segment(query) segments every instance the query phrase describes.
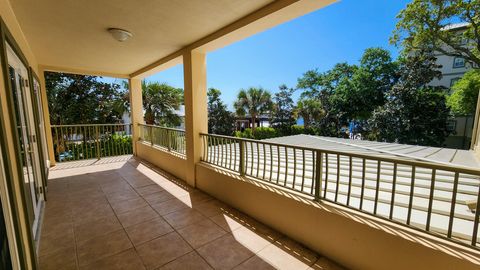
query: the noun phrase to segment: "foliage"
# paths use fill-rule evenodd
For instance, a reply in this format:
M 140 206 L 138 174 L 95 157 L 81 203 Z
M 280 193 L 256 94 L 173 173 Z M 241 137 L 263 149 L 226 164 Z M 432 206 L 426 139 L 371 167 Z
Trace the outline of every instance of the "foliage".
M 125 92 L 121 89 L 120 85 L 113 83 L 107 83 L 99 81 L 100 77 L 63 73 L 45 72 L 45 78 L 51 124 L 58 125 L 63 124 L 81 124 L 104 123 L 111 123 L 118 122 L 121 118 L 122 114 L 115 110 L 115 101 L 121 99 Z
M 336 113 L 342 125 L 352 119 L 363 120 L 368 119 L 376 108 L 383 105 L 386 101 L 385 95 L 392 87 L 396 81 L 397 63 L 392 61 L 389 51 L 381 48 L 367 48 L 361 58 L 359 67 L 353 66 L 350 73 L 337 85 L 331 97 L 332 111 Z
M 173 127 L 179 126 L 182 122 L 181 117 L 176 114 L 174 110 L 178 110 L 183 102 L 183 89 L 175 88 L 165 83 L 149 82 L 142 81 L 142 85 L 143 107 L 145 111 L 144 119 L 147 124 L 154 124 L 162 126 Z
M 237 137 L 244 138 L 255 139 L 259 140 L 272 138 L 277 137 L 278 137 L 278 133 L 277 130 L 271 127 L 259 127 L 254 130 L 249 128 L 245 129 L 243 132 L 239 131 L 235 132 L 235 136 Z
M 403 46 L 406 55 L 416 51 L 429 48 L 434 51 L 438 51 L 446 55 L 453 56 L 462 57 L 469 62 L 475 63 L 480 67 L 480 1 L 452 0 L 413 0 L 405 9 L 401 11 L 397 17 L 399 20 L 390 42 Z M 456 22 L 465 22 L 463 29 L 449 30 L 449 25 Z
M 123 133 L 117 133 L 103 136 L 98 143 L 99 149 L 93 140 L 88 138 L 81 142 L 66 143 L 64 142 L 59 146 L 56 142 L 54 145 L 54 152 L 60 154 L 55 157 L 57 162 L 71 161 L 84 159 L 97 158 L 97 151 L 100 150 L 100 156 L 103 157 L 115 156 L 128 154 L 132 154 L 133 145 L 132 144 L 132 137 Z
M 320 101 L 312 98 L 305 98 L 298 101 L 297 104 L 296 110 L 297 114 L 303 118 L 305 128 L 306 127 L 310 127 L 312 123 L 317 123 L 325 116 L 325 112 Z
M 294 125 L 290 127 L 290 133 L 287 135 L 297 135 L 301 134 L 316 135 L 317 133 L 317 131 L 312 127 L 307 127 L 298 125 Z
M 220 98 L 221 92 L 220 90 L 214 88 L 210 88 L 207 93 L 208 99 L 208 132 L 214 134 L 227 135 L 229 136 L 233 134 L 235 129 L 235 118 L 232 112 L 228 111 L 227 107 Z
M 441 146 L 445 138 L 448 134 L 446 122 L 449 116 L 449 110 L 446 105 L 445 90 L 443 87 L 435 87 L 427 85 L 431 80 L 441 75 L 435 62 L 435 58 L 431 52 L 424 52 L 401 60 L 400 67 L 400 77 L 398 81 L 387 95 L 387 102 L 382 106 L 375 110 L 372 117 L 369 121 L 375 135 L 370 136 L 380 141 L 394 142 L 410 144 L 436 146 Z
M 454 84 L 452 88 L 453 92 L 447 99 L 447 103 L 450 107 L 453 114 L 458 116 L 474 114 L 476 110 L 478 97 L 480 88 L 480 70 L 471 70 L 465 74 L 461 79 Z
M 241 89 L 237 97 L 237 101 L 235 101 L 234 106 L 236 110 L 237 115 L 242 116 L 250 116 L 252 121 L 252 129 L 255 130 L 256 126 L 256 121 L 257 117 L 263 114 L 271 112 L 272 106 L 271 93 L 262 88 L 257 88 L 251 87 L 246 90 Z
M 295 106 L 292 97 L 292 95 L 295 90 L 291 88 L 289 88 L 284 84 L 279 86 L 279 92 L 275 93 L 273 100 L 274 101 L 273 108 L 273 115 L 271 123 L 273 128 L 280 129 L 287 129 L 296 123 L 295 116 L 294 118 Z

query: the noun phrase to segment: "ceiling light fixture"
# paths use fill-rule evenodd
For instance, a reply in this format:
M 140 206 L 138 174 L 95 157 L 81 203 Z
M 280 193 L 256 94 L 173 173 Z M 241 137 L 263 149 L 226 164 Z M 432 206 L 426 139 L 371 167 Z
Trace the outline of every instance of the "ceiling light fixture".
M 134 35 L 128 31 L 123 29 L 115 28 L 109 28 L 108 31 L 113 37 L 115 39 L 120 42 L 126 41 L 128 39 Z

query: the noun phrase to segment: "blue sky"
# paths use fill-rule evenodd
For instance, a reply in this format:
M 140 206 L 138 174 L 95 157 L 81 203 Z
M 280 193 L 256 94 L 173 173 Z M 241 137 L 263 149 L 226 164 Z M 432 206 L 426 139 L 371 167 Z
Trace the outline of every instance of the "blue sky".
M 273 93 L 277 91 L 280 84 L 285 84 L 290 87 L 295 87 L 299 77 L 308 70 L 317 68 L 321 71 L 326 71 L 339 62 L 357 63 L 365 49 L 369 47 L 382 47 L 391 51 L 394 58 L 398 55 L 397 48 L 389 44 L 388 40 L 396 23 L 396 16 L 400 10 L 404 8 L 409 1 L 403 0 L 343 0 L 332 5 L 248 38 L 208 54 L 207 59 L 207 67 L 208 87 L 214 87 L 222 90 L 222 98 L 231 108 L 239 89 L 254 86 L 260 86 L 269 90 Z M 166 82 L 174 86 L 183 88 L 183 67 L 180 65 L 147 78 L 148 81 Z

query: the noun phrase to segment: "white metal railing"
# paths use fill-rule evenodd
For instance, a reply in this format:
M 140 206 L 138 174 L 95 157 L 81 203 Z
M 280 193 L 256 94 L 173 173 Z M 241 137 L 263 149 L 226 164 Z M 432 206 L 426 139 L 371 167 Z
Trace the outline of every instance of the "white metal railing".
M 140 127 L 140 140 L 149 143 L 153 146 L 160 147 L 167 151 L 172 152 L 183 155 L 187 154 L 186 153 L 185 134 L 185 130 L 164 127 L 153 125 L 142 124 L 138 124 Z
M 132 124 L 77 124 L 75 125 L 52 125 L 51 129 L 56 161 L 60 162 L 81 160 L 90 159 L 99 159 L 103 157 L 107 157 L 123 155 L 129 155 L 133 153 L 131 132 Z
M 324 200 L 345 206 L 462 243 L 472 247 L 477 247 L 479 240 L 478 235 L 480 204 L 480 169 L 415 160 L 377 156 L 322 149 L 318 149 L 210 134 L 201 134 L 203 143 L 203 152 L 202 161 L 258 179 L 310 196 L 317 201 Z M 467 205 L 467 201 L 477 202 L 473 212 Z

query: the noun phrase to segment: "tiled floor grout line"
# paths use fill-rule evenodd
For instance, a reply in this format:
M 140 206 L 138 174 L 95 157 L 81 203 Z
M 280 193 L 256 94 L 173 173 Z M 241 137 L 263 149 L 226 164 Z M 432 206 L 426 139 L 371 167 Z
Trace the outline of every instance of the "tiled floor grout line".
M 205 246 L 218 239 L 227 235 L 231 235 L 234 237 L 232 232 L 242 228 L 248 228 L 243 226 L 230 231 L 231 232 L 227 231 L 219 226 L 221 230 L 226 232 L 226 234 L 211 240 L 203 244 L 196 248 L 193 247 L 178 231 L 175 227 L 171 224 L 159 213 L 154 209 L 173 229 L 192 249 L 194 251 L 213 269 L 215 269 L 208 261 L 207 259 L 200 254 L 197 250 L 204 246 Z M 274 243 L 270 243 L 255 253 L 251 251 L 252 255 L 247 258 L 239 263 L 232 267 L 232 269 L 240 265 L 255 256 L 261 251 L 273 244 Z M 212 218 L 205 215 L 197 210 L 195 210 L 212 222 L 217 226 L 218 226 Z M 179 258 L 178 257 L 156 268 L 157 270 L 169 263 Z M 181 229 L 201 222 L 203 221 L 198 221 L 178 229 Z M 180 209 L 167 214 L 166 215 L 179 211 L 184 209 Z M 151 204 L 147 201 L 148 205 L 153 208 Z M 179 198 L 172 194 L 176 198 L 170 200 L 178 199 Z M 164 190 L 171 194 L 168 190 Z M 200 190 L 193 188 L 193 190 Z M 189 208 L 194 210 L 193 207 Z M 263 237 L 259 235 L 259 237 L 265 238 Z M 154 239 L 162 237 L 160 236 Z M 153 241 L 153 239 L 147 242 Z M 170 180 L 165 177 L 168 181 Z M 149 169 L 153 171 L 150 167 Z M 143 196 L 139 195 L 143 198 L 144 200 Z M 239 212 L 244 214 L 241 211 Z M 201 204 L 205 202 L 199 203 Z M 215 198 L 212 199 L 215 200 Z M 182 255 L 183 256 L 186 254 Z
M 199 256 L 213 269 L 215 269 L 197 250 L 197 249 L 214 241 L 230 233 L 221 228 L 219 228 L 227 233 L 212 240 L 207 242 L 196 248 L 195 248 L 180 234 L 178 230 L 185 228 L 189 226 L 197 224 L 203 221 L 198 221 L 178 229 L 168 222 L 162 214 L 158 213 L 156 209 L 141 195 L 139 194 L 140 197 L 145 200 L 146 203 L 169 225 L 177 235 L 179 235 L 182 240 L 193 250 L 185 254 L 170 261 L 166 262 L 162 265 L 154 269 L 157 270 L 171 262 L 172 262 L 183 256 L 192 252 L 195 252 Z M 212 222 L 216 225 L 216 224 L 211 218 L 196 210 L 191 207 L 190 209 L 197 211 L 201 215 Z M 165 201 L 174 200 L 178 200 L 180 199 L 171 193 L 167 189 L 163 189 L 170 194 L 175 197 Z M 142 245 L 164 236 L 164 234 L 141 244 Z M 166 215 L 180 211 L 185 209 L 180 209 L 170 213 L 164 214 Z M 169 181 L 169 179 L 163 176 L 165 178 Z M 135 188 L 132 186 L 133 190 Z
M 120 220 L 119 215 L 147 206 L 153 210 L 156 215 L 151 215 L 151 218 L 128 226 L 130 227 L 159 218 L 171 227 L 172 231 L 148 240 L 138 245 L 139 247 L 171 233 L 175 233 L 189 246 L 191 250 L 182 255 L 170 260 L 155 268 L 157 270 L 174 261 L 193 252 L 198 256 L 211 268 L 215 269 L 205 257 L 200 254 L 199 249 L 223 237 L 231 236 L 235 238 L 234 232 L 241 229 L 245 229 L 268 242 L 268 244 L 253 253 L 247 246 L 243 246 L 253 254 L 231 267 L 235 268 L 256 256 L 264 250 L 272 246 L 275 246 L 285 251 L 292 257 L 302 261 L 306 265 L 310 267 L 314 266 L 316 262 L 324 256 L 313 251 L 287 236 L 280 233 L 278 238 L 273 237 L 268 233 L 261 233 L 263 226 L 277 233 L 278 231 L 258 221 L 254 218 L 213 197 L 199 189 L 190 187 L 185 187 L 176 182 L 178 179 L 167 173 L 162 173 L 147 166 L 145 166 L 149 173 L 138 171 L 137 167 L 130 161 L 126 161 L 129 167 L 123 170 L 126 167 L 114 168 L 115 176 L 113 179 L 117 179 L 128 183 L 128 187 L 132 189 L 138 197 L 142 199 L 147 205 L 135 208 L 118 214 L 113 207 L 113 203 L 132 200 L 135 199 L 122 199 L 111 201 L 102 184 L 98 183 L 87 183 L 86 187 L 92 188 L 97 186 L 102 192 L 102 197 L 107 201 L 109 208 L 113 213 L 123 232 L 127 237 L 132 247 L 114 253 L 103 257 L 98 258 L 82 267 L 87 267 L 101 260 L 115 256 L 132 248 L 144 267 L 147 269 L 147 265 L 140 255 L 136 245 L 133 242 L 125 227 Z M 224 234 L 209 240 L 195 248 L 186 239 L 179 231 L 191 226 L 207 221 L 207 220 L 219 228 Z M 165 216 L 182 211 L 186 211 L 187 209 L 192 210 L 201 215 L 202 219 L 177 228 L 165 218 Z M 287 251 L 288 246 L 282 243 L 281 239 L 291 240 L 295 243 L 299 244 L 299 247 L 317 255 L 311 264 L 306 263 L 297 256 L 292 253 Z M 191 194 L 197 191 L 211 198 L 205 200 L 201 196 L 196 204 L 199 205 L 217 201 L 225 205 L 229 209 L 219 208 L 222 206 L 214 205 L 212 209 L 207 208 L 207 215 L 195 208 Z M 187 208 L 181 208 L 165 214 L 161 214 L 153 205 L 167 202 L 175 200 L 179 201 L 187 206 Z M 76 238 L 76 229 L 72 205 L 70 205 L 71 215 L 70 219 L 73 232 L 76 270 L 80 270 L 80 264 L 78 250 L 78 242 Z M 149 203 L 144 196 L 163 191 L 168 193 L 174 197 L 164 201 L 155 203 Z M 242 226 L 228 230 L 213 220 L 219 215 L 223 215 L 226 220 L 227 216 Z M 154 185 L 159 186 L 163 190 L 141 195 L 137 189 Z M 126 177 L 132 171 L 137 172 L 150 179 L 151 183 L 143 185 L 142 179 L 138 178 L 140 182 L 137 182 L 137 177 L 134 173 L 130 177 Z M 150 172 L 155 173 L 162 177 L 158 183 L 148 176 Z M 179 196 L 183 193 L 176 193 L 176 187 L 180 188 L 189 194 Z M 190 206 L 180 199 L 189 196 L 191 205 Z M 210 210 L 221 210 L 214 215 L 207 216 Z M 72 180 L 68 180 L 68 191 L 73 184 Z M 125 190 L 121 189 L 110 193 L 125 192 Z M 136 187 L 131 183 L 137 183 L 141 185 Z M 165 182 L 167 189 L 160 184 Z M 300 252 L 302 257 L 305 258 L 304 252 Z M 120 228 L 109 233 L 120 231 Z M 105 230 L 102 235 L 108 234 Z M 171 187 L 168 183 L 175 184 Z M 137 165 L 144 164 L 142 163 L 138 163 Z M 127 195 L 122 197 L 129 197 Z
M 79 270 L 80 268 L 80 266 L 78 256 L 78 250 L 76 236 L 75 231 L 76 233 L 75 225 L 73 209 L 69 209 L 71 210 L 71 223 L 73 234 L 74 247 L 75 257 L 76 269 Z M 67 189 L 70 190 L 70 181 L 68 181 Z M 68 207 L 72 207 L 71 205 Z M 69 202 L 71 203 L 70 199 Z
M 122 223 L 119 218 L 118 215 L 113 208 L 110 201 L 106 198 L 108 202 L 108 203 L 124 232 L 127 237 L 132 245 L 133 248 L 135 252 L 139 258 L 143 265 L 146 270 L 147 268 L 147 266 L 143 260 L 138 252 L 137 248 L 130 237 L 126 230 L 126 228 Z M 144 199 L 135 189 L 131 184 L 131 183 L 126 180 L 121 173 L 117 171 L 117 173 L 123 180 L 123 181 L 127 182 L 137 195 L 143 199 Z M 102 193 L 103 191 L 106 197 L 106 195 L 102 188 Z M 130 166 L 132 165 L 130 164 L 129 164 Z M 137 224 L 132 225 L 133 226 Z

